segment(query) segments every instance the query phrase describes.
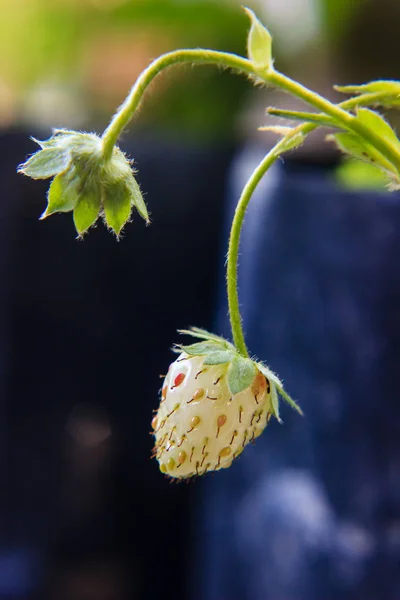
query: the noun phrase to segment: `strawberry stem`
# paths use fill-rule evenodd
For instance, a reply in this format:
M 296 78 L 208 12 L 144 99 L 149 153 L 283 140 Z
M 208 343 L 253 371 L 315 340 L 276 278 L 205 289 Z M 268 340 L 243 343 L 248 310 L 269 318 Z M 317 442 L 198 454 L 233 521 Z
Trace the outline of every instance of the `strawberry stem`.
M 103 156 L 105 160 L 109 160 L 112 154 L 115 145 L 122 131 L 131 120 L 141 103 L 144 94 L 148 86 L 158 74 L 166 68 L 181 63 L 204 64 L 211 64 L 233 69 L 243 74 L 254 75 L 254 69 L 251 61 L 239 56 L 233 54 L 210 50 L 202 49 L 185 49 L 167 53 L 154 60 L 142 73 L 136 81 L 129 94 L 117 112 L 104 132 L 102 137 L 103 141 Z
M 231 327 L 234 343 L 238 351 L 245 357 L 249 357 L 244 337 L 242 326 L 238 293 L 238 261 L 241 231 L 245 215 L 248 205 L 257 186 L 267 171 L 281 155 L 286 150 L 288 142 L 293 138 L 301 134 L 305 136 L 318 126 L 310 122 L 294 128 L 277 143 L 263 159 L 255 169 L 243 190 L 235 211 L 230 234 L 227 259 L 227 270 L 226 274 L 229 315 Z
M 356 116 L 346 110 L 357 107 L 357 100 L 351 99 L 341 105 L 334 104 L 300 84 L 275 70 L 270 60 L 267 67 L 261 67 L 250 60 L 233 54 L 203 49 L 188 49 L 171 52 L 163 55 L 151 63 L 147 69 L 140 75 L 123 104 L 113 118 L 102 136 L 103 158 L 106 161 L 110 159 L 119 136 L 137 111 L 148 86 L 162 70 L 176 64 L 188 62 L 194 64 L 212 64 L 232 69 L 251 78 L 255 81 L 278 87 L 302 100 L 331 118 L 334 126 L 356 134 L 375 148 L 398 169 L 400 168 L 400 153 L 393 141 L 361 122 Z M 293 137 L 300 134 L 304 136 L 314 130 L 318 125 L 314 123 L 306 122 L 292 130 L 280 140 L 261 162 L 252 174 L 243 191 L 235 211 L 229 240 L 227 270 L 227 289 L 230 321 L 234 343 L 238 351 L 245 357 L 249 356 L 244 337 L 241 320 L 237 287 L 238 281 L 237 266 L 241 231 L 246 210 L 254 191 L 264 174 L 282 153 L 293 147 L 288 144 Z M 379 96 L 371 94 L 367 101 L 377 101 Z
M 331 102 L 315 92 L 308 89 L 303 85 L 272 69 L 267 74 L 266 81 L 272 85 L 280 88 L 327 115 L 333 118 L 337 126 L 356 134 L 369 143 L 394 165 L 398 170 L 400 167 L 400 153 L 391 140 L 386 139 L 377 132 L 364 124 L 352 114 L 348 112 L 342 107 Z

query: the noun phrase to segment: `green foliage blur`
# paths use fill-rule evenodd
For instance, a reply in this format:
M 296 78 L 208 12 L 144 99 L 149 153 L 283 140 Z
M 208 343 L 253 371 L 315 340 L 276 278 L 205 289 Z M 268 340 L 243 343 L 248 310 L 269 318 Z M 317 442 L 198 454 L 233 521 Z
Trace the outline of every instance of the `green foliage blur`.
M 0 0 L 0 89 L 3 99 L 0 103 L 1 123 L 38 120 L 40 124 L 45 124 L 46 114 L 37 116 L 53 99 L 61 111 L 46 111 L 49 116 L 54 112 L 58 121 L 62 120 L 62 106 L 65 101 L 65 120 L 54 125 L 69 126 L 69 120 L 105 126 L 110 115 L 123 100 L 135 79 L 151 60 L 160 54 L 181 47 L 206 47 L 241 53 L 245 52 L 245 34 L 248 26 L 246 17 L 238 4 L 221 0 L 217 2 L 196 0 L 189 2 L 174 0 L 21 0 L 17 3 L 6 0 Z M 153 129 L 179 130 L 189 137 L 208 139 L 230 137 L 234 120 L 250 87 L 243 79 L 229 76 L 213 68 L 193 70 L 190 66 L 176 68 L 166 76 L 162 75 L 151 90 L 137 127 L 146 127 L 150 122 Z
M 0 0 L 0 128 L 19 126 L 49 131 L 50 126 L 90 129 L 101 132 L 137 77 L 150 61 L 165 52 L 184 47 L 205 47 L 244 54 L 249 23 L 239 0 Z M 399 0 L 250 0 L 245 3 L 257 13 L 274 36 L 273 53 L 279 68 L 324 93 L 332 83 L 358 83 L 376 77 L 390 77 L 396 53 L 387 51 L 396 47 L 397 31 L 390 25 L 398 22 Z M 244 78 L 231 76 L 212 67 L 195 68 L 180 66 L 162 74 L 151 87 L 139 117 L 131 127 L 130 132 L 146 129 L 157 134 L 182 137 L 199 141 L 231 140 L 236 131 L 237 118 L 249 104 L 255 92 Z M 374 28 L 374 44 L 371 44 L 371 28 Z

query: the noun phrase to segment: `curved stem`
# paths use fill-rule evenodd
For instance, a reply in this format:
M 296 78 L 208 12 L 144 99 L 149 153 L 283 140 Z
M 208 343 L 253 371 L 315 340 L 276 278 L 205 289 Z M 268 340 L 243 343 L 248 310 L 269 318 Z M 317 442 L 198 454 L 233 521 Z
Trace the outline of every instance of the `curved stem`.
M 310 90 L 286 76 L 273 70 L 265 75 L 265 80 L 269 83 L 277 86 L 289 93 L 299 98 L 308 104 L 330 116 L 340 125 L 345 129 L 356 133 L 369 143 L 393 164 L 396 168 L 400 169 L 400 154 L 391 141 L 383 138 L 373 130 L 363 124 L 356 117 L 339 106 L 332 103 L 315 92 Z
M 277 157 L 271 150 L 265 157 L 253 172 L 242 193 L 236 208 L 230 233 L 228 251 L 226 279 L 227 283 L 227 290 L 230 324 L 234 343 L 239 352 L 245 357 L 249 356 L 244 337 L 242 326 L 238 293 L 238 260 L 241 231 L 246 210 L 252 196 L 258 184 L 266 172 L 275 161 Z
M 239 351 L 243 356 L 248 357 L 249 355 L 246 345 L 242 326 L 238 293 L 238 260 L 241 231 L 245 215 L 248 205 L 257 186 L 267 171 L 279 157 L 287 146 L 289 140 L 301 133 L 305 136 L 318 126 L 313 123 L 306 123 L 295 128 L 278 142 L 268 153 L 255 169 L 244 188 L 236 208 L 232 224 L 229 241 L 227 260 L 227 271 L 226 275 L 227 283 L 227 290 L 230 321 L 234 344 Z
M 173 65 L 181 63 L 212 64 L 233 69 L 265 83 L 276 86 L 304 101 L 323 113 L 332 117 L 338 126 L 355 133 L 371 144 L 394 165 L 400 169 L 400 153 L 390 140 L 382 138 L 372 130 L 359 121 L 353 114 L 346 112 L 345 108 L 353 108 L 352 100 L 343 103 L 342 107 L 330 102 L 319 95 L 271 68 L 266 71 L 259 71 L 249 60 L 233 54 L 201 49 L 190 49 L 171 52 L 163 55 L 151 63 L 147 69 L 140 75 L 126 99 L 103 134 L 103 159 L 109 160 L 119 136 L 137 110 L 148 86 L 161 71 Z M 299 133 L 306 134 L 312 131 L 318 126 L 314 123 L 306 123 L 294 129 L 286 136 L 268 153 L 255 170 L 244 188 L 235 212 L 229 242 L 227 268 L 227 289 L 230 321 L 234 343 L 243 356 L 249 356 L 246 345 L 242 328 L 237 287 L 237 267 L 241 230 L 246 210 L 255 189 L 265 173 L 287 147 L 288 140 Z
M 278 142 L 259 164 L 253 172 L 242 193 L 236 208 L 230 234 L 227 263 L 227 290 L 230 322 L 234 343 L 243 356 L 249 357 L 242 326 L 238 293 L 238 261 L 241 230 L 248 205 L 257 186 L 267 171 L 281 154 L 281 148 L 292 138 L 300 133 L 305 136 L 318 128 L 318 124 L 309 122 L 295 128 Z M 355 97 L 340 103 L 341 109 L 351 109 L 358 105 Z M 366 104 L 381 99 L 382 94 L 371 94 L 365 96 L 362 102 Z M 323 114 L 327 114 L 326 107 L 323 107 Z
M 204 64 L 212 64 L 234 69 L 248 75 L 254 75 L 254 68 L 251 62 L 246 59 L 233 54 L 216 51 L 200 49 L 180 50 L 168 53 L 161 56 L 150 64 L 148 68 L 141 74 L 135 83 L 126 99 L 117 112 L 104 132 L 102 137 L 103 141 L 103 156 L 107 160 L 111 157 L 114 146 L 120 134 L 131 119 L 139 106 L 143 97 L 145 90 L 152 81 L 162 70 L 173 65 L 186 62 Z
M 368 127 L 362 123 L 353 115 L 340 106 L 330 102 L 315 92 L 311 91 L 301 84 L 280 73 L 272 68 L 267 71 L 259 71 L 251 61 L 234 54 L 202 49 L 190 49 L 174 51 L 163 55 L 151 63 L 147 69 L 139 76 L 126 99 L 103 134 L 103 156 L 105 160 L 110 159 L 114 147 L 120 134 L 132 118 L 139 106 L 147 87 L 162 70 L 176 64 L 188 62 L 196 64 L 212 64 L 233 69 L 278 87 L 302 100 L 325 114 L 330 116 L 342 127 L 359 135 L 373 146 L 397 168 L 400 169 L 400 153 L 390 140 L 381 137 Z

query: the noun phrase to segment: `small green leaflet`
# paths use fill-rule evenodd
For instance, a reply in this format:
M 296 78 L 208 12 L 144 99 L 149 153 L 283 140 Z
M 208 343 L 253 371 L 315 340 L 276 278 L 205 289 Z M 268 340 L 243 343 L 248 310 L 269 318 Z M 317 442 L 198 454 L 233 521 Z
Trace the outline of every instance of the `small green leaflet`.
M 364 161 L 369 162 L 382 169 L 389 174 L 397 178 L 397 173 L 395 167 L 371 145 L 364 141 L 357 135 L 350 133 L 338 133 L 327 136 L 327 139 L 335 142 L 341 151 L 354 157 Z
M 347 94 L 356 94 L 369 93 L 384 92 L 391 95 L 398 94 L 400 97 L 400 81 L 392 80 L 375 80 L 365 84 L 357 85 L 349 85 L 343 86 L 335 85 L 334 88 L 337 91 Z
M 86 189 L 80 194 L 79 199 L 73 212 L 73 218 L 76 229 L 79 235 L 81 235 L 87 231 L 96 221 L 99 215 L 101 201 L 99 189 L 98 189 L 97 185 L 90 189 Z
M 47 196 L 48 204 L 46 209 L 40 218 L 42 220 L 55 213 L 62 212 L 68 212 L 74 209 L 79 199 L 79 181 L 73 169 L 57 175 L 52 181 Z
M 380 115 L 374 111 L 370 109 L 366 108 L 357 108 L 357 119 L 387 141 L 395 145 L 398 150 L 400 150 L 400 143 L 394 131 L 387 121 Z
M 301 409 L 297 404 L 286 392 L 283 387 L 282 383 L 279 379 L 267 366 L 262 363 L 257 363 L 257 367 L 270 382 L 272 382 L 271 390 L 272 402 L 274 403 L 274 399 L 272 395 L 272 389 L 276 387 L 276 391 L 291 407 L 293 409 L 303 416 L 303 413 Z M 279 415 L 279 408 L 277 413 Z M 275 411 L 274 405 L 273 406 Z
M 204 365 L 214 365 L 223 364 L 227 363 L 231 361 L 237 356 L 236 353 L 230 350 L 224 350 L 212 352 L 208 354 L 203 362 Z
M 202 341 L 189 345 L 177 345 L 178 350 L 193 356 L 199 355 L 204 357 L 204 365 L 210 365 L 225 364 L 232 361 L 238 354 L 235 347 L 223 338 L 199 328 L 194 327 L 189 330 L 179 330 L 180 333 L 201 339 Z
M 75 131 L 60 129 L 55 129 L 52 136 L 46 140 L 39 140 L 33 137 L 30 138 L 42 148 L 51 148 L 56 146 L 61 147 L 65 147 L 69 145 L 73 145 L 74 141 L 80 136 L 85 134 L 79 134 Z
M 273 116 L 294 120 L 298 120 L 304 122 L 311 122 L 321 126 L 330 127 L 337 127 L 337 124 L 329 117 L 325 115 L 317 113 L 313 113 L 298 111 L 283 110 L 270 107 L 267 109 L 267 113 Z
M 149 225 L 150 221 L 146 205 L 143 198 L 139 185 L 135 179 L 132 175 L 129 179 L 129 186 L 131 190 L 132 198 L 132 202 L 139 214 Z
M 203 329 L 196 327 L 192 327 L 188 330 L 178 330 L 178 333 L 191 336 L 200 339 L 208 340 L 212 340 L 222 344 L 228 348 L 235 349 L 233 345 L 224 338 L 215 334 L 209 332 Z
M 393 80 L 377 80 L 361 85 L 338 86 L 334 86 L 334 89 L 339 92 L 346 94 L 355 94 L 361 96 L 371 94 L 380 94 L 379 100 L 377 97 L 376 104 L 383 106 L 396 108 L 400 108 L 400 82 Z
M 58 174 L 66 170 L 70 162 L 71 158 L 69 152 L 66 150 L 55 147 L 41 149 L 33 155 L 24 163 L 18 167 L 18 172 L 35 179 L 46 179 Z
M 279 412 L 279 400 L 276 386 L 273 384 L 271 384 L 271 401 L 273 413 L 275 417 L 278 421 L 280 423 L 282 423 L 282 420 L 280 419 Z
M 198 342 L 190 345 L 179 345 L 178 347 L 184 352 L 190 355 L 196 356 L 197 355 L 207 355 L 216 351 L 225 350 L 224 346 L 216 341 L 211 340 L 209 341 Z
M 302 416 L 304 414 L 300 407 L 297 404 L 286 392 L 283 387 L 279 388 L 277 386 L 277 390 L 280 396 L 288 403 L 291 408 L 297 412 Z
M 102 189 L 102 198 L 104 209 L 105 220 L 107 224 L 115 233 L 118 236 L 126 223 L 129 220 L 131 212 L 131 197 L 130 192 L 124 181 L 116 182 L 112 185 L 103 184 Z
M 252 360 L 244 358 L 240 356 L 236 356 L 229 365 L 228 374 L 228 385 L 232 395 L 238 394 L 252 385 L 256 374 L 256 367 Z
M 248 8 L 244 8 L 251 21 L 251 27 L 248 35 L 247 44 L 248 57 L 257 68 L 264 69 L 268 69 L 272 64 L 272 37 L 268 31 L 255 15 L 253 11 Z
M 350 158 L 344 161 L 335 169 L 334 176 L 337 183 L 346 189 L 355 190 L 372 190 L 384 192 L 388 183 L 388 177 L 384 172 L 370 163 Z

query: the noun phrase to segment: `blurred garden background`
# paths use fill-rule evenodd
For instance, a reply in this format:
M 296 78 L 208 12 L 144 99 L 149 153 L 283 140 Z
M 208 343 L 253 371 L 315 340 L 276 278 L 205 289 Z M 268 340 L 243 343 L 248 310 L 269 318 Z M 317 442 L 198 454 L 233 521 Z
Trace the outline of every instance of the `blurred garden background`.
M 23 125 L 46 128 L 57 126 L 98 128 L 106 124 L 110 114 L 123 99 L 135 79 L 151 59 L 162 53 L 181 47 L 206 47 L 244 54 L 247 18 L 235 0 L 62 0 L 20 0 L 16 3 L 1 0 L 1 72 L 0 121 L 3 128 Z M 334 79 L 343 82 L 394 77 L 397 33 L 397 3 L 387 0 L 377 3 L 370 0 L 287 0 L 283 3 L 276 0 L 265 0 L 250 3 L 274 33 L 274 52 L 281 69 L 327 91 Z M 194 69 L 183 66 L 161 77 L 153 87 L 135 127 L 135 132 L 150 129 L 176 138 L 215 142 L 230 140 L 237 135 L 239 117 L 255 92 L 245 81 L 214 69 Z
M 246 178 L 274 140 L 256 129 L 268 122 L 265 107 L 300 108 L 298 102 L 273 90 L 254 88 L 246 79 L 212 67 L 176 66 L 153 82 L 139 114 L 119 142 L 132 158 L 154 222 L 148 229 L 135 218 L 119 243 L 100 224 L 81 242 L 77 240 L 70 214 L 37 221 L 45 206 L 47 182 L 34 182 L 16 174 L 16 166 L 37 148 L 29 136 L 46 139 L 54 126 L 101 133 L 141 71 L 159 54 L 182 47 L 205 47 L 245 55 L 248 20 L 237 0 L 0 0 L 0 599 L 114 600 L 167 598 L 182 600 L 399 600 L 400 596 L 400 474 L 398 386 L 400 272 L 395 260 L 400 250 L 400 200 L 364 171 L 339 171 L 340 157 L 319 132 L 275 168 L 261 188 L 246 223 L 241 254 L 242 307 L 251 349 L 278 371 L 307 414 L 303 420 L 285 410 L 283 428 L 275 423 L 230 471 L 187 485 L 173 485 L 163 478 L 151 457 L 150 421 L 158 403 L 159 375 L 167 371 L 178 328 L 196 325 L 228 334 L 223 283 L 228 221 Z M 394 0 L 250 0 L 248 4 L 272 32 L 277 68 L 335 101 L 341 100 L 331 86 L 399 76 L 400 2 Z M 395 128 L 400 123 L 395 112 L 387 114 Z

